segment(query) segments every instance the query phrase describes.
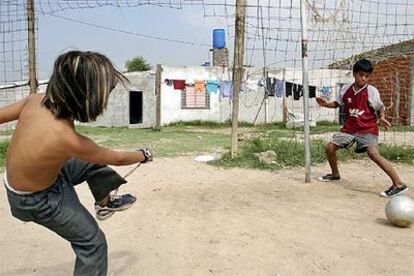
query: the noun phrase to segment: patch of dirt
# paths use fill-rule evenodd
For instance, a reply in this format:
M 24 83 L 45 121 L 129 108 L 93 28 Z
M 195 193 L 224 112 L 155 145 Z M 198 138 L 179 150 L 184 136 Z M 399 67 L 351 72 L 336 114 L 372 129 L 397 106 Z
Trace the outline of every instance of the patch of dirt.
M 133 192 L 139 197 L 136 205 L 127 211 L 118 213 L 99 224 L 106 234 L 109 246 L 109 275 L 327 275 L 414 275 L 414 227 L 402 229 L 391 226 L 386 219 L 384 211 L 386 200 L 378 196 L 379 192 L 387 188 L 390 182 L 384 173 L 368 160 L 356 161 L 340 165 L 343 180 L 333 183 L 323 183 L 316 180 L 319 175 L 328 172 L 328 164 L 312 167 L 312 183 L 304 184 L 304 168 L 274 172 L 245 169 L 222 169 L 193 161 L 194 155 L 176 158 L 158 158 L 151 164 L 143 165 L 128 178 L 129 183 L 121 187 L 121 192 Z M 73 275 L 74 255 L 68 243 L 41 226 L 16 220 L 11 216 L 4 189 L 0 196 L 0 217 L 1 221 L 0 242 L 0 275 Z M 395 165 L 398 172 L 411 188 L 410 195 L 413 197 L 414 167 Z M 86 185 L 80 185 L 77 190 L 81 200 L 89 211 L 93 214 L 93 200 Z M 122 176 L 133 166 L 115 168 Z

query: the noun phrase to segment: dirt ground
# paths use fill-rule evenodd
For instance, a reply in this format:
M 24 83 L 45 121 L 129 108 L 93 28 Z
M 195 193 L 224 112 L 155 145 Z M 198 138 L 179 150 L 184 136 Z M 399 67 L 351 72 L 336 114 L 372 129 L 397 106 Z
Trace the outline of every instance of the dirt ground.
M 174 158 L 159 158 L 154 163 L 142 166 L 129 177 L 129 183 L 121 190 L 135 193 L 140 198 L 133 208 L 116 214 L 106 221 L 100 222 L 109 243 L 109 275 L 414 275 L 414 227 L 402 229 L 391 226 L 387 221 L 384 212 L 386 200 L 377 195 L 390 184 L 386 176 L 370 161 L 364 160 L 340 165 L 343 179 L 336 183 L 321 183 L 316 180 L 319 175 L 327 171 L 327 163 L 312 169 L 312 184 L 303 183 L 304 169 L 297 169 L 272 172 L 243 169 L 221 169 L 193 161 L 194 156 Z M 68 243 L 49 231 L 32 223 L 24 223 L 11 217 L 4 189 L 0 194 L 0 265 L 0 275 L 72 275 L 74 255 Z M 410 196 L 414 196 L 414 167 L 396 165 L 397 170 L 411 187 Z M 83 203 L 92 213 L 94 204 L 85 184 L 77 189 Z M 118 171 L 123 175 L 130 167 L 119 167 Z

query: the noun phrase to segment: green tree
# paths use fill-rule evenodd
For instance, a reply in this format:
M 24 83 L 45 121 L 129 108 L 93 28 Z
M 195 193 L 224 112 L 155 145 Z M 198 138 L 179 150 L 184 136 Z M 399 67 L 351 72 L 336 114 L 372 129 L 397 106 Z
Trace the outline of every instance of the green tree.
M 142 57 L 140 56 L 138 56 L 126 61 L 125 66 L 127 70 L 127 72 L 142 71 L 147 71 L 151 69 L 152 68 L 150 64 Z

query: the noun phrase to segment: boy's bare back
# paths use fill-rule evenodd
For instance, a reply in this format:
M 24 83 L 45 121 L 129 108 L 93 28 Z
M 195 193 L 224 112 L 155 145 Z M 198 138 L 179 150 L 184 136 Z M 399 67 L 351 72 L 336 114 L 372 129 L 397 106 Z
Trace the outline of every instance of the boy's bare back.
M 129 165 L 137 162 L 152 161 L 152 155 L 143 151 L 115 151 L 99 146 L 88 138 L 77 133 L 74 126 L 74 120 L 85 122 L 95 121 L 98 116 L 105 110 L 110 93 L 117 84 L 127 79 L 115 69 L 109 59 L 99 53 L 91 52 L 71 51 L 58 57 L 45 94 L 39 94 L 31 95 L 18 102 L 0 109 L 0 124 L 12 121 L 19 120 L 9 146 L 7 157 L 7 177 L 10 186 L 16 190 L 33 192 L 43 190 L 52 184 L 67 159 L 74 157 L 96 164 L 109 165 Z
M 76 157 L 80 159 L 98 164 L 113 165 L 127 165 L 143 161 L 146 159 L 142 152 L 136 151 L 115 151 L 98 145 L 90 139 L 77 133 L 74 126 L 73 120 L 67 119 L 58 119 L 46 108 L 41 104 L 45 94 L 36 94 L 27 97 L 19 102 L 1 109 L 0 110 L 0 124 L 18 119 L 18 122 L 9 146 L 7 156 L 7 176 L 9 184 L 15 189 L 21 191 L 39 191 L 43 190 L 52 184 L 63 165 L 65 161 L 72 157 Z
M 10 110 L 9 114 L 4 114 L 8 110 L 2 110 L 2 116 L 18 116 L 18 122 L 9 147 L 7 157 L 7 164 L 8 180 L 14 189 L 24 191 L 39 191 L 48 187 L 56 177 L 66 159 L 70 158 L 70 153 L 68 150 L 68 138 L 74 134 L 74 130 L 73 123 L 68 120 L 55 118 L 52 113 L 40 104 L 45 94 L 37 94 L 28 97 L 16 104 L 16 110 Z

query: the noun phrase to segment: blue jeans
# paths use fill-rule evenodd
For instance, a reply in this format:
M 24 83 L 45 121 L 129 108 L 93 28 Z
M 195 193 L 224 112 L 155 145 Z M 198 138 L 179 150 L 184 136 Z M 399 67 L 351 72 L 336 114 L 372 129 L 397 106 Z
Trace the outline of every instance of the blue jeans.
M 94 164 L 74 158 L 67 161 L 53 184 L 45 190 L 25 195 L 21 195 L 7 189 L 7 194 L 12 215 L 17 218 L 23 221 L 31 221 L 39 224 L 51 230 L 66 240 L 69 241 L 76 255 L 76 259 L 74 271 L 74 275 L 107 275 L 107 245 L 105 235 L 101 230 L 93 217 L 80 202 L 78 197 L 75 191 L 74 186 L 86 180 L 96 201 L 100 201 L 112 191 L 127 182 L 122 177 L 113 170 L 107 166 Z

